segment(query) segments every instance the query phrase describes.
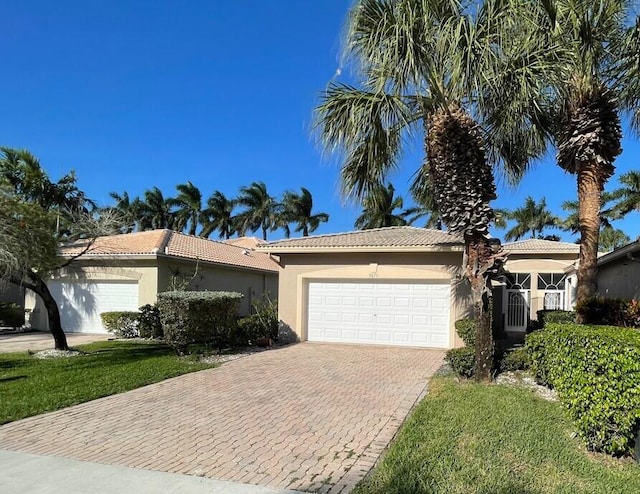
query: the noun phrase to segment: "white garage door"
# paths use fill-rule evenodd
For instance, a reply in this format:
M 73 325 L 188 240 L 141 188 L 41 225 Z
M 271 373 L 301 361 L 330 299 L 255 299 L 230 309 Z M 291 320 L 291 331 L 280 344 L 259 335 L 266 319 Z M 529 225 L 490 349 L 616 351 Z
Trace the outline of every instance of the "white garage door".
M 308 317 L 308 340 L 313 341 L 359 343 L 425 347 L 449 348 L 450 284 L 398 283 L 357 283 L 311 282 L 309 286 Z
M 114 311 L 137 311 L 139 307 L 138 302 L 138 286 L 137 281 L 128 282 L 118 281 L 72 282 L 60 282 L 52 281 L 47 284 L 59 307 L 63 329 L 67 332 L 102 333 L 108 333 L 102 324 L 100 313 Z

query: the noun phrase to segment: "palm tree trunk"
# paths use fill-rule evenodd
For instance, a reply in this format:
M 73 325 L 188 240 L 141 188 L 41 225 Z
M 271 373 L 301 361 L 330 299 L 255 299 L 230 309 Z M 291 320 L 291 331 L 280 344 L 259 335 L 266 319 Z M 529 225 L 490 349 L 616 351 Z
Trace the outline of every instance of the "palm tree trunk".
M 597 294 L 597 258 L 600 226 L 601 192 L 605 184 L 596 162 L 584 163 L 577 173 L 579 208 L 579 227 L 581 235 L 581 239 L 577 277 L 577 285 L 576 304 Z
M 303 229 L 303 237 L 308 237 L 309 235 L 309 229 L 307 224 L 305 222 Z
M 494 346 L 492 326 L 492 307 L 491 288 L 487 271 L 493 264 L 492 250 L 486 238 L 479 234 L 465 235 L 465 274 L 471 286 L 476 326 L 476 352 L 475 379 L 481 382 L 490 381 L 494 355 Z
M 55 349 L 60 350 L 67 350 L 69 349 L 65 333 L 62 327 L 59 309 L 57 304 L 44 280 L 35 274 L 30 274 L 27 281 L 19 280 L 12 280 L 12 283 L 20 284 L 26 288 L 31 290 L 39 296 L 42 300 L 46 309 L 48 318 L 49 329 L 54 339 Z
M 263 226 L 262 228 L 263 236 L 263 240 L 267 241 L 267 228 Z

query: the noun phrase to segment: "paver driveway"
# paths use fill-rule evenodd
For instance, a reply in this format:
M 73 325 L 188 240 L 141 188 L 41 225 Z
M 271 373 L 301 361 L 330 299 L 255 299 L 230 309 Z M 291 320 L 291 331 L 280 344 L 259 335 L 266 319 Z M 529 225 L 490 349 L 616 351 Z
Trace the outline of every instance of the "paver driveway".
M 256 354 L 227 363 L 218 368 L 186 375 L 125 393 L 108 397 L 55 412 L 0 426 L 0 448 L 47 455 L 63 456 L 86 461 L 181 473 L 306 491 L 346 492 L 371 468 L 417 399 L 424 393 L 427 379 L 440 366 L 444 352 L 432 350 L 304 343 Z

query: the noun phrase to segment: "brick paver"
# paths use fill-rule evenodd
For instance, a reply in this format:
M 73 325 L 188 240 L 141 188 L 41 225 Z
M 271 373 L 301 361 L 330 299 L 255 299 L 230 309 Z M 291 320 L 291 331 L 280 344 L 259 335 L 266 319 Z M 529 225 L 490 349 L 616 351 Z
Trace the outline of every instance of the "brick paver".
M 108 397 L 47 414 L 0 426 L 0 448 L 47 455 L 61 456 L 87 461 L 194 475 L 298 490 L 335 493 L 348 491 L 370 470 L 418 398 L 424 394 L 427 379 L 441 364 L 444 352 L 435 350 L 304 343 L 255 354 L 227 363 L 218 368 L 186 375 L 125 393 Z

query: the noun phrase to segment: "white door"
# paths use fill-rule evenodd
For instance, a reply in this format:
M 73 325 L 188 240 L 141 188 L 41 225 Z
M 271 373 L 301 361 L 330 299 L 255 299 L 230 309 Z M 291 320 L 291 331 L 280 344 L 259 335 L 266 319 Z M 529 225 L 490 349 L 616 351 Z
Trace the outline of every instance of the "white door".
M 507 289 L 506 292 L 505 302 L 506 306 L 506 331 L 526 331 L 528 323 L 529 307 L 529 290 L 519 289 Z
M 404 346 L 449 348 L 450 284 L 401 283 L 374 283 L 360 282 L 342 283 L 328 282 L 324 283 L 312 282 L 309 286 L 308 311 L 308 340 L 313 341 L 375 344 Z
M 108 333 L 102 324 L 100 313 L 115 311 L 137 311 L 139 307 L 138 300 L 138 285 L 136 281 L 103 281 L 81 282 L 68 282 L 50 281 L 48 286 L 60 310 L 62 326 L 65 332 L 100 333 Z

